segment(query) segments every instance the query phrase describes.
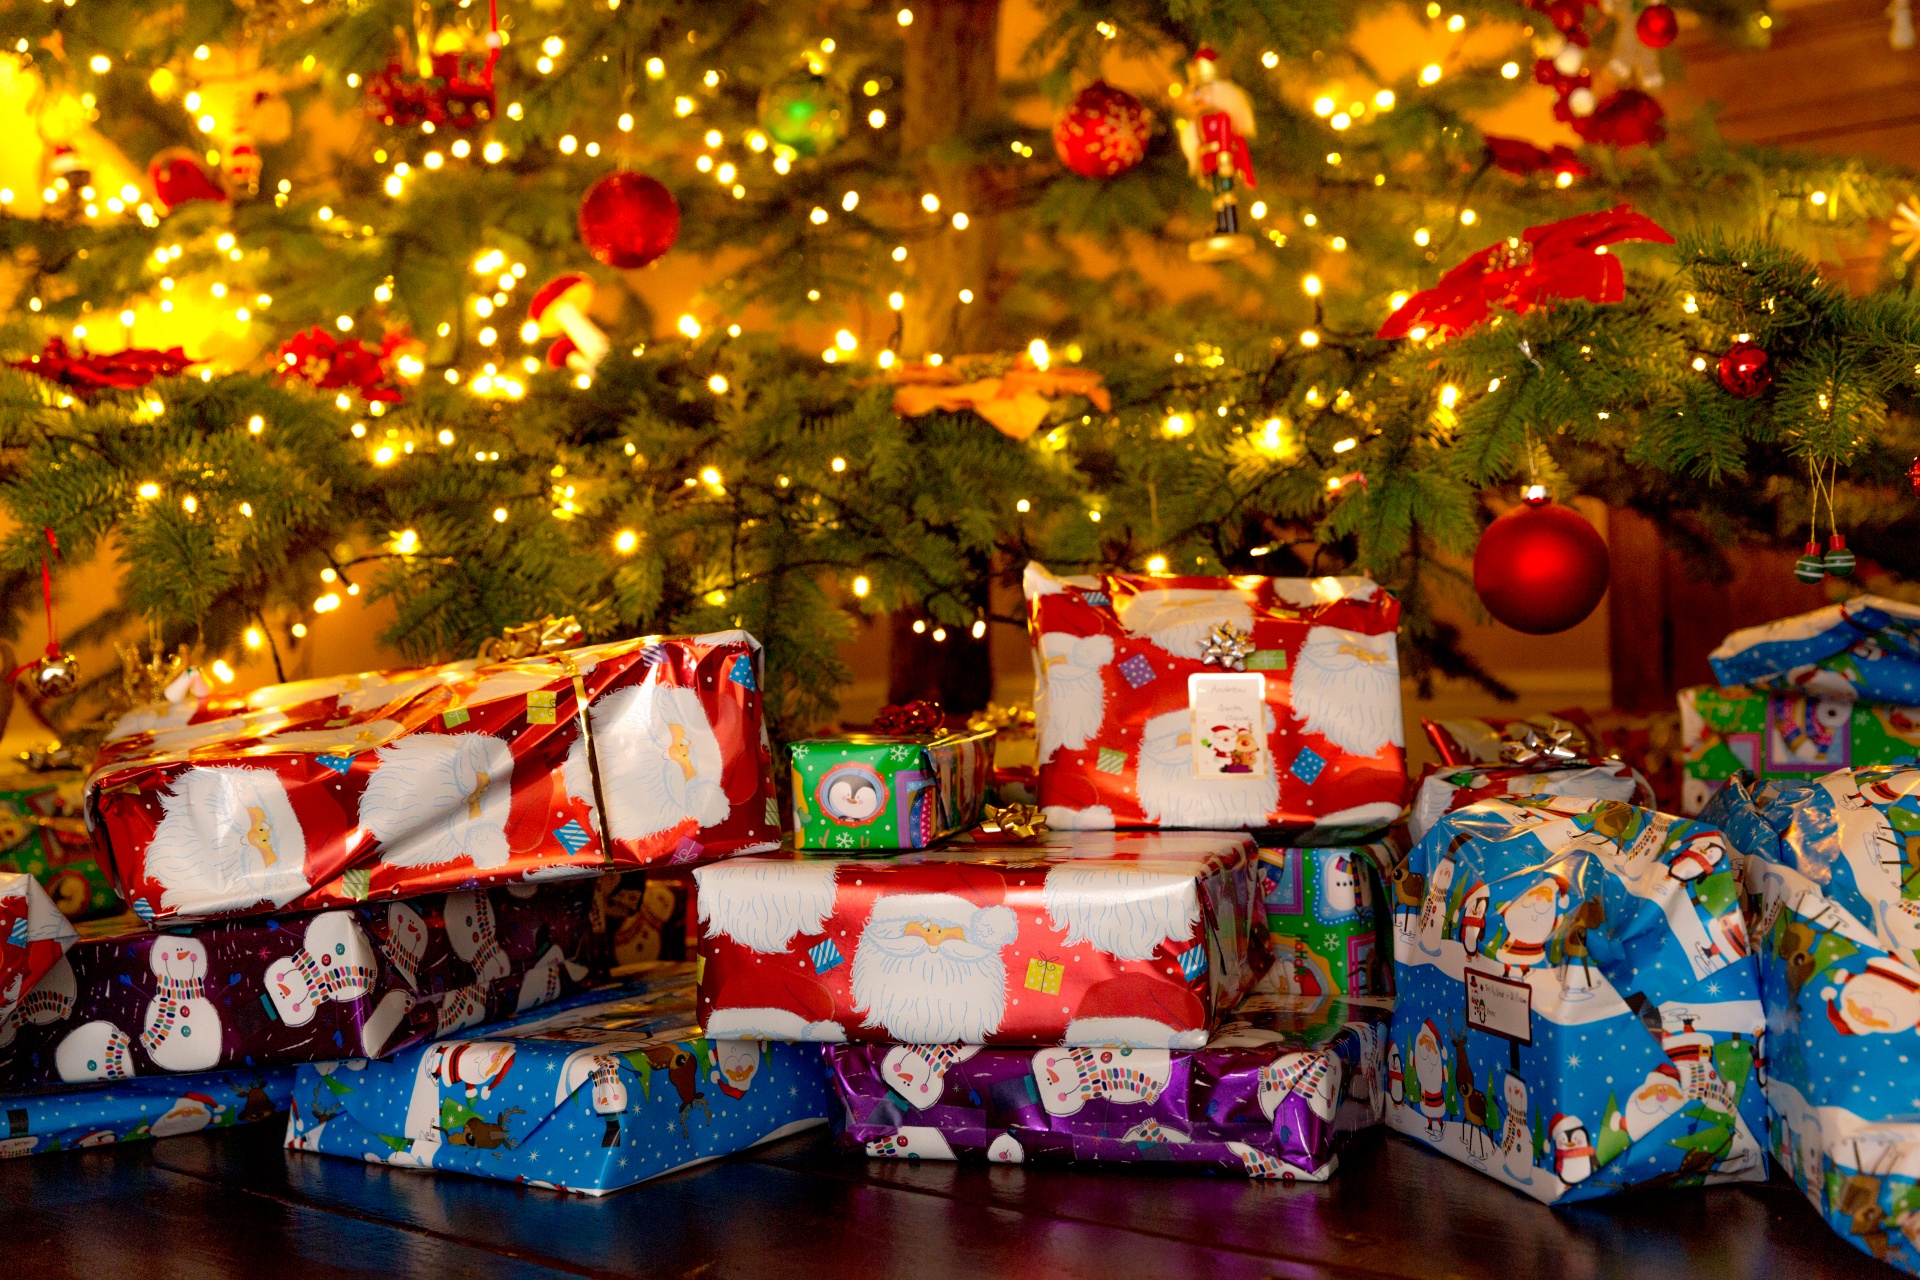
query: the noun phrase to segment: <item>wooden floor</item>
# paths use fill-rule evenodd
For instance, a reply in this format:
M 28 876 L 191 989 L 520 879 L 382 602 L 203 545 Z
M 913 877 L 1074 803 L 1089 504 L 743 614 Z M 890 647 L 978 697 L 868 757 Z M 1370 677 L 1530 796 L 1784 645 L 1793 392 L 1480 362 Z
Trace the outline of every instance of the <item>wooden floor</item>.
M 1789 1184 L 1652 1194 L 1559 1211 L 1539 1206 L 1468 1170 L 1385 1133 L 1366 1138 L 1330 1184 L 1298 1186 L 1120 1170 L 1085 1172 L 869 1161 L 836 1156 L 816 1133 L 594 1200 L 450 1175 L 432 1175 L 282 1151 L 278 1123 L 0 1164 L 3 1280 L 45 1276 L 487 1276 L 912 1277 L 1003 1275 L 1046 1277 L 1485 1277 L 1490 1280 L 1867 1277 L 1889 1280 L 1901 1274 L 1840 1243 Z

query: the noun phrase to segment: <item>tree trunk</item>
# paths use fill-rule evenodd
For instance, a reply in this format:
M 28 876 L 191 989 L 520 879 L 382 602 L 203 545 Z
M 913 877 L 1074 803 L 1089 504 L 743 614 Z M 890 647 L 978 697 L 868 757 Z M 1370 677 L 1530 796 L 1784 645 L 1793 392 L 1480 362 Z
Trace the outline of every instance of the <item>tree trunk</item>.
M 901 611 L 890 617 L 888 702 L 899 704 L 929 698 L 939 701 L 945 712 L 961 714 L 984 709 L 992 695 L 992 672 L 988 641 L 974 639 L 966 628 L 950 628 L 944 641 L 935 642 L 930 633 L 914 634 L 912 616 Z

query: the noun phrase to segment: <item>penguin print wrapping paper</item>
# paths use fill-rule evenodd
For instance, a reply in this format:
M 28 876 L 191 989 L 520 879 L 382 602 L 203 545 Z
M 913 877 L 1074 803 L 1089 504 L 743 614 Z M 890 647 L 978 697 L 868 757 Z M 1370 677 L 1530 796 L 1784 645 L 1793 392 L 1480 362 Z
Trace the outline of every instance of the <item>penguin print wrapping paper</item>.
M 87 816 L 129 906 L 148 921 L 194 920 L 577 876 L 652 865 L 686 865 L 777 846 L 781 834 L 761 702 L 761 646 L 743 631 L 688 638 L 644 638 L 486 665 L 473 662 L 272 686 L 237 695 L 159 703 L 121 718 L 105 743 L 87 785 Z
M 1856 1247 L 1911 1273 L 1920 1274 L 1920 1066 L 1920 769 L 1859 769 L 1834 772 L 1815 780 L 1757 780 L 1738 776 L 1714 796 L 1704 817 L 1722 825 L 1742 865 L 1767 1026 L 1765 1093 L 1772 1112 L 1770 1152 L 1836 1232 Z
M 597 1196 L 695 1163 L 718 1158 L 825 1123 L 832 1107 L 818 1047 L 704 1037 L 694 1025 L 691 977 L 682 965 L 677 973 L 581 995 L 552 1010 L 463 1037 L 436 1041 L 378 1061 L 359 1060 L 300 1067 L 285 1142 L 289 1148 L 404 1168 L 460 1173 Z
M 1039 799 L 1054 830 L 1123 828 L 1278 829 L 1294 843 L 1334 844 L 1365 838 L 1399 820 L 1407 785 L 1396 634 L 1400 602 L 1365 578 L 1296 579 L 1112 574 L 1095 577 L 1057 577 L 1030 563 L 1024 581 L 1035 662 Z
M 1339 1153 L 1357 1134 L 1381 1122 L 1385 1106 L 1384 1052 L 1388 1015 L 1385 1002 L 1254 996 L 1237 1008 L 1204 1048 L 1187 1051 L 1112 1047 L 982 1048 L 964 1045 L 833 1045 L 827 1051 L 837 1103 L 835 1126 L 840 1147 L 869 1156 L 1055 1165 L 1088 1162 L 1155 1163 L 1193 1170 L 1215 1170 L 1286 1181 L 1324 1181 L 1337 1170 Z
M 994 730 L 987 728 L 902 737 L 863 734 L 797 741 L 791 744 L 795 847 L 832 850 L 924 848 L 979 824 L 993 767 Z
M 318 912 L 219 922 L 155 933 L 131 915 L 81 925 L 81 937 L 0 1023 L 0 1092 L 244 1067 L 257 1068 L 366 1054 L 376 1055 L 543 1004 L 579 989 L 595 961 L 591 881 L 456 893 Z
M 243 1070 L 176 1077 L 127 1079 L 112 1084 L 25 1095 L 0 1095 L 0 1159 L 13 1158 L 175 1136 L 274 1119 L 289 1110 L 294 1073 L 291 1067 Z
M 1545 795 L 1475 804 L 1443 816 L 1413 850 L 1402 873 L 1393 925 L 1397 993 L 1387 1057 L 1388 1125 L 1544 1203 L 1567 1203 L 1626 1190 L 1765 1179 L 1765 1110 L 1761 1087 L 1765 1021 L 1735 873 L 1723 835 L 1712 827 L 1615 801 Z
M 1218 1015 L 1239 1003 L 1267 963 L 1266 930 L 1252 839 L 1228 832 L 1069 832 L 1015 845 L 960 843 L 929 850 L 841 860 L 824 854 L 734 859 L 695 870 L 702 1024 L 709 1035 L 821 1042 L 1124 1045 L 1158 1049 L 1202 1047 Z

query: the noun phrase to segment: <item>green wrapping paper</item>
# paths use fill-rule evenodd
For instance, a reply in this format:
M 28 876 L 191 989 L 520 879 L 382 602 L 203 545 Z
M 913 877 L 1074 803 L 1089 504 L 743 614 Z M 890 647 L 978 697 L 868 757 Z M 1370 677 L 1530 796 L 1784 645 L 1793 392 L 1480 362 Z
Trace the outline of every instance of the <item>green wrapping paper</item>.
M 791 744 L 795 846 L 802 849 L 856 850 L 918 849 L 978 825 L 992 768 L 993 730 L 987 728 L 913 737 L 854 735 L 801 741 Z
M 1391 994 L 1392 956 L 1384 940 L 1383 898 L 1379 868 L 1395 861 L 1393 851 L 1384 844 L 1353 847 L 1261 849 L 1260 866 L 1267 921 L 1274 957 L 1273 966 L 1257 991 L 1315 997 L 1377 996 Z
M 1743 688 L 1695 687 L 1679 692 L 1685 758 L 1682 810 L 1697 815 L 1720 786 L 1744 768 L 1760 778 L 1810 778 L 1845 767 L 1912 764 L 1920 757 L 1920 709 L 1802 693 L 1785 693 Z
M 121 905 L 110 880 L 95 857 L 93 844 L 85 829 L 82 802 L 83 773 L 15 773 L 0 775 L 0 871 L 14 871 L 34 876 L 68 919 L 86 919 L 119 911 Z

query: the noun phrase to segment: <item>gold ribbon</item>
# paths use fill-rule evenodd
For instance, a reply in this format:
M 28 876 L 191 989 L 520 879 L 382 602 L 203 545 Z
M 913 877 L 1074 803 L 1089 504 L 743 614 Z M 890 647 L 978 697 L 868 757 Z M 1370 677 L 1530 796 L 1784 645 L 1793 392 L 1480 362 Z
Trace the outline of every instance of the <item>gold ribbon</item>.
M 979 829 L 982 835 L 1010 841 L 1021 841 L 1033 839 L 1048 833 L 1050 829 L 1046 819 L 1037 806 L 1019 803 L 997 806 L 990 803 L 985 806 L 985 820 Z

